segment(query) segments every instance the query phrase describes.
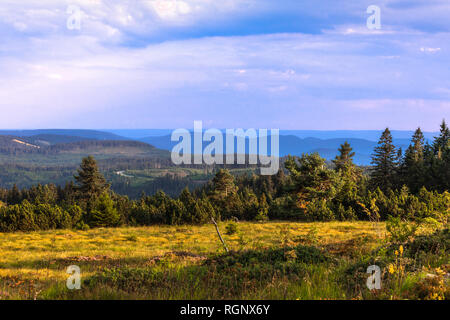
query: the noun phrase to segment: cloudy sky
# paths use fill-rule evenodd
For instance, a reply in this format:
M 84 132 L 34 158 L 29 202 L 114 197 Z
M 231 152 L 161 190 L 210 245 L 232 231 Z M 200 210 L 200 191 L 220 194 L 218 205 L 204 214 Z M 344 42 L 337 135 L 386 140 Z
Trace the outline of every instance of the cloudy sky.
M 450 119 L 450 1 L 444 0 L 152 0 L 0 0 L 0 128 L 192 128 L 193 120 L 202 120 L 205 127 L 229 128 L 332 129 L 381 129 L 387 126 L 393 129 L 408 130 L 420 126 L 427 131 L 437 131 L 442 118 Z M 370 4 L 381 7 L 381 30 L 369 30 L 365 22 L 370 15 L 365 11 Z

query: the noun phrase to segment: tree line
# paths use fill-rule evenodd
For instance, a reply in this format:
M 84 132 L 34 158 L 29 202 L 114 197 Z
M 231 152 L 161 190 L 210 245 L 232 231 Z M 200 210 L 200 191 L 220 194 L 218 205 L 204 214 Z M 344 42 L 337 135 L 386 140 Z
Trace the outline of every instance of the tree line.
M 430 143 L 426 143 L 419 127 L 415 132 L 405 153 L 393 145 L 391 134 L 388 127 L 382 134 L 373 154 L 372 166 L 367 174 L 353 162 L 352 147 L 347 142 L 340 146 L 338 156 L 329 164 L 316 153 L 297 156 L 288 156 L 279 172 L 272 176 L 260 176 L 253 174 L 232 175 L 229 170 L 220 168 L 208 183 L 191 191 L 185 187 L 178 196 L 170 196 L 160 190 L 151 196 L 143 194 L 136 200 L 132 200 L 111 190 L 111 186 L 100 172 L 96 160 L 91 156 L 84 158 L 72 182 L 68 182 L 64 187 L 49 184 L 20 189 L 15 186 L 10 189 L 0 189 L 0 232 L 70 228 L 85 229 L 95 227 L 111 227 L 123 225 L 182 224 L 207 224 L 213 217 L 216 221 L 229 219 L 254 221 L 275 220 L 316 221 L 349 220 L 384 220 L 393 217 L 412 220 L 431 219 L 446 223 L 450 207 L 449 183 L 450 179 L 450 132 L 444 120 L 440 128 L 440 134 Z

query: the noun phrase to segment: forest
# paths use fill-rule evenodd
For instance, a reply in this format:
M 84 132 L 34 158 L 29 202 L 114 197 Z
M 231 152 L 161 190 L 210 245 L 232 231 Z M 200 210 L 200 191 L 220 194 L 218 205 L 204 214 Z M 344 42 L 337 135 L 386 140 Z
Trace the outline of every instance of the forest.
M 160 190 L 150 195 L 143 194 L 136 200 L 112 191 L 111 185 L 100 172 L 97 162 L 93 156 L 83 158 L 80 167 L 74 176 L 74 181 L 69 181 L 63 186 L 52 184 L 38 185 L 20 189 L 15 185 L 10 189 L 0 189 L 0 232 L 27 231 L 71 228 L 84 230 L 97 227 L 144 226 L 159 224 L 176 225 L 209 223 L 212 218 L 216 220 L 257 221 L 278 220 L 301 221 L 350 221 L 355 220 L 380 221 L 395 219 L 418 221 L 430 219 L 441 222 L 447 222 L 450 205 L 449 185 L 450 181 L 450 131 L 444 120 L 440 127 L 440 134 L 430 143 L 426 143 L 422 132 L 419 127 L 412 136 L 410 146 L 404 151 L 394 145 L 388 127 L 382 134 L 372 156 L 372 167 L 364 169 L 352 163 L 353 154 L 351 145 L 344 143 L 332 163 L 328 163 L 316 153 L 298 156 L 288 156 L 283 162 L 283 166 L 276 175 L 266 176 L 244 173 L 233 176 L 228 169 L 215 168 L 212 179 L 196 188 L 184 188 L 179 195 L 171 196 Z M 81 146 L 89 142 L 76 142 Z

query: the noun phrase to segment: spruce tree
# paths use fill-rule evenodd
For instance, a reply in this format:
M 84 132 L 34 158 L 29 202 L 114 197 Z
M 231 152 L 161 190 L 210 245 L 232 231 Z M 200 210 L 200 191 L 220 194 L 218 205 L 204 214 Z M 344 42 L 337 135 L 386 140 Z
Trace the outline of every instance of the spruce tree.
M 18 204 L 22 201 L 22 194 L 16 184 L 14 184 L 12 189 L 8 192 L 7 199 L 7 203 L 11 205 Z
M 114 202 L 108 194 L 107 192 L 103 192 L 100 196 L 96 202 L 94 208 L 91 212 L 89 222 L 90 225 L 96 227 L 113 227 L 118 225 L 120 221 L 120 215 L 114 205 Z
M 413 157 L 414 162 L 419 162 L 423 161 L 423 155 L 425 143 L 424 142 L 424 136 L 420 128 L 421 127 L 417 128 L 412 138 L 411 143 L 411 149 Z
M 227 169 L 220 169 L 212 180 L 213 185 L 210 194 L 210 198 L 215 206 L 215 208 L 222 218 L 229 219 L 227 218 L 238 217 L 243 212 L 242 203 L 237 193 L 238 187 L 235 185 L 234 178 Z
M 394 187 L 394 183 L 395 179 L 397 166 L 396 165 L 396 160 L 397 154 L 396 149 L 392 142 L 392 136 L 389 129 L 387 127 L 382 134 L 378 142 L 378 146 L 374 148 L 374 153 L 372 156 L 372 160 L 373 168 L 371 174 L 371 182 L 374 188 L 378 187 L 382 190 L 385 191 Z
M 292 183 L 289 189 L 297 194 L 297 196 L 304 200 L 309 201 L 315 198 L 322 198 L 327 196 L 331 189 L 332 180 L 335 172 L 327 168 L 325 161 L 317 152 L 312 154 L 304 154 L 300 157 L 294 157 L 288 156 L 285 162 L 285 168 L 289 171 Z
M 226 198 L 231 195 L 235 194 L 237 192 L 237 188 L 234 182 L 234 178 L 227 169 L 222 169 L 217 172 L 211 183 L 213 183 L 212 198 L 216 200 L 222 200 Z
M 450 189 L 450 130 L 443 119 L 440 129 L 440 135 L 435 138 L 433 145 L 434 156 L 430 170 L 431 174 L 433 177 L 433 184 L 432 188 L 441 192 L 445 191 Z
M 447 151 L 450 147 L 449 145 L 450 143 L 450 130 L 446 124 L 445 120 L 443 120 L 440 127 L 440 134 L 437 138 L 436 136 L 433 144 L 433 148 L 435 152 L 438 156 L 442 157 L 442 152 L 444 152 L 447 148 Z
M 102 174 L 99 171 L 96 161 L 91 155 L 82 159 L 82 162 L 78 171 L 78 175 L 75 175 L 74 177 L 78 185 L 74 187 L 80 199 L 90 200 L 94 200 L 98 198 L 101 194 L 109 189 L 110 185 L 106 181 Z
M 406 151 L 404 159 L 401 170 L 402 179 L 401 179 L 404 184 L 406 184 L 413 193 L 417 192 L 423 186 L 425 182 L 425 176 L 424 155 L 425 149 L 424 136 L 420 128 L 418 128 L 412 137 L 411 143 Z

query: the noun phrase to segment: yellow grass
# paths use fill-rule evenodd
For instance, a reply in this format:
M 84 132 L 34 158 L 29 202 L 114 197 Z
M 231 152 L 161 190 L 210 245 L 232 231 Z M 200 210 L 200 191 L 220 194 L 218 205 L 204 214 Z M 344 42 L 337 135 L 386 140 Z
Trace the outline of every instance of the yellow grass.
M 91 275 L 99 265 L 108 265 L 108 261 L 115 261 L 123 265 L 144 265 L 153 258 L 172 252 L 183 251 L 206 256 L 223 250 L 213 225 L 203 226 L 156 226 L 146 227 L 102 228 L 85 231 L 63 230 L 20 233 L 0 233 L 0 278 L 9 277 L 16 277 L 38 281 L 47 280 L 63 281 L 67 278 L 66 267 L 72 264 L 84 264 L 83 276 Z M 284 241 L 294 243 L 298 242 L 312 230 L 316 229 L 319 246 L 325 246 L 331 251 L 335 250 L 339 251 L 339 247 L 359 239 L 365 239 L 364 247 L 354 246 L 352 250 L 370 250 L 384 235 L 384 223 L 356 222 L 329 222 L 323 223 L 269 222 L 265 223 L 241 222 L 238 225 L 239 234 L 223 235 L 227 245 L 232 250 L 278 246 Z M 221 231 L 225 233 L 226 221 L 219 224 Z M 76 261 L 84 257 L 95 261 Z

